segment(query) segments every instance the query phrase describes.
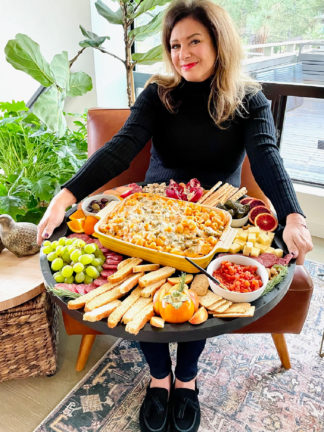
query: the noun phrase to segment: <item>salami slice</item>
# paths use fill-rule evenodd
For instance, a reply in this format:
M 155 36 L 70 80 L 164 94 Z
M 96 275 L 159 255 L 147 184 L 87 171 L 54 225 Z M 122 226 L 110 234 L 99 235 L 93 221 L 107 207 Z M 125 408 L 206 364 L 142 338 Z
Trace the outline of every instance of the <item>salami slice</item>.
M 100 277 L 96 279 L 93 282 L 93 284 L 96 286 L 94 287 L 98 287 L 106 283 L 107 283 L 107 278 Z
M 119 262 L 123 260 L 123 256 L 119 254 L 107 254 L 106 256 L 106 260 L 112 260 L 117 261 Z
M 108 270 L 115 270 L 115 272 L 117 268 L 117 264 L 115 263 L 111 264 L 107 263 L 105 263 L 102 265 L 103 269 Z
M 288 265 L 292 258 L 293 260 L 294 256 L 294 255 L 290 253 L 288 253 L 288 254 L 281 258 L 278 258 L 278 264 L 285 265 L 285 266 Z
M 115 270 L 112 270 L 106 269 L 102 271 L 100 275 L 102 277 L 108 278 L 108 277 L 114 273 L 115 273 Z
M 268 253 L 264 253 L 260 255 L 256 258 L 253 258 L 262 264 L 267 268 L 269 268 L 273 266 L 274 264 L 278 263 L 278 259 L 274 254 Z
M 78 293 L 78 291 L 76 289 L 77 284 L 58 283 L 56 285 L 55 283 L 55 288 L 59 288 L 71 291 L 71 292 Z
M 82 295 L 86 294 L 87 293 L 86 288 L 86 284 L 74 284 L 76 285 L 75 289 L 77 290 L 75 291 Z

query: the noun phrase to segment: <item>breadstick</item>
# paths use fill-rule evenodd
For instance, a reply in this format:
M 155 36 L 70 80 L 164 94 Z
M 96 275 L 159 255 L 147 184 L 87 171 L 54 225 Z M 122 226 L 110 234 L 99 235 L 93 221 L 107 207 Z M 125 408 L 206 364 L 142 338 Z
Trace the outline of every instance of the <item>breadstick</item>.
M 210 205 L 210 201 L 211 202 L 215 201 L 215 199 L 220 197 L 224 192 L 228 185 L 228 183 L 226 183 L 222 186 L 207 199 L 204 203 L 206 205 Z
M 222 186 L 222 188 L 217 192 L 219 193 L 214 194 L 210 200 L 208 201 L 208 205 L 213 207 L 213 206 L 217 205 L 220 201 L 220 200 L 229 189 L 232 186 L 227 183 L 226 184 Z
M 242 188 L 238 190 L 235 194 L 230 197 L 230 198 L 232 201 L 236 201 L 244 195 L 246 194 L 247 190 L 245 187 L 242 187 Z
M 238 188 L 237 188 L 233 186 L 231 186 L 231 187 L 225 195 L 221 198 L 220 202 L 221 204 L 225 204 L 225 203 L 229 198 L 231 196 L 238 191 Z
M 222 181 L 218 181 L 209 191 L 198 200 L 198 203 L 203 203 L 222 183 Z

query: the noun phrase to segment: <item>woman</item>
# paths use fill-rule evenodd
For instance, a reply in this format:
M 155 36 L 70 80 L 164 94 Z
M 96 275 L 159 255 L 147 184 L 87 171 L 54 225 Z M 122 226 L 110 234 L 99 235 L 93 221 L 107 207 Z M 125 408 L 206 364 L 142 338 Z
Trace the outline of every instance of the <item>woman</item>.
M 224 10 L 209 0 L 177 0 L 172 2 L 165 15 L 162 37 L 166 60 L 171 72 L 169 77 L 154 76 L 138 98 L 124 127 L 102 148 L 95 153 L 72 179 L 65 184 L 59 194 L 53 198 L 39 226 L 39 243 L 50 236 L 54 228 L 62 222 L 66 208 L 89 194 L 127 168 L 130 162 L 151 137 L 153 143 L 150 164 L 146 176 L 148 182 L 168 181 L 172 178 L 178 181 L 186 181 L 196 176 L 202 183 L 211 185 L 221 180 L 239 187 L 242 161 L 247 152 L 255 178 L 264 192 L 271 200 L 277 212 L 278 219 L 285 227 L 283 236 L 289 251 L 297 257 L 297 263 L 302 263 L 306 254 L 312 247 L 311 238 L 290 180 L 284 168 L 276 145 L 274 125 L 268 103 L 257 83 L 246 77 L 241 73 L 242 50 L 239 38 L 230 18 Z M 191 432 L 199 430 L 200 412 L 196 380 L 198 359 L 205 345 L 204 340 L 178 344 L 174 384 L 168 344 L 140 343 L 150 368 L 151 376 L 150 385 L 140 411 L 141 431 L 167 431 L 169 412 L 171 430 Z M 169 399 L 171 385 L 173 394 Z

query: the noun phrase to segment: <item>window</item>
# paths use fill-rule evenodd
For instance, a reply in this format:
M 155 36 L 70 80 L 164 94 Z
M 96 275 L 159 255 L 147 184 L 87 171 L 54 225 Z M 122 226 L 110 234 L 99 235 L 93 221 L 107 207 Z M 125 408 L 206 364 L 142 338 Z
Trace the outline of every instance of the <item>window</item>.
M 260 81 L 303 83 L 324 86 L 324 5 L 322 0 L 283 0 L 279 2 L 264 0 L 219 0 L 217 3 L 224 7 L 230 14 L 235 22 L 242 38 L 246 54 L 244 65 L 247 72 Z M 292 97 L 288 97 L 280 150 L 285 165 L 292 179 L 302 183 L 315 184 L 324 188 L 324 131 L 322 126 L 324 122 L 324 100 Z M 142 52 L 160 43 L 160 34 L 156 34 L 151 38 L 136 44 L 136 51 Z M 138 66 L 135 71 L 148 73 L 163 72 L 161 64 L 157 64 L 150 66 Z

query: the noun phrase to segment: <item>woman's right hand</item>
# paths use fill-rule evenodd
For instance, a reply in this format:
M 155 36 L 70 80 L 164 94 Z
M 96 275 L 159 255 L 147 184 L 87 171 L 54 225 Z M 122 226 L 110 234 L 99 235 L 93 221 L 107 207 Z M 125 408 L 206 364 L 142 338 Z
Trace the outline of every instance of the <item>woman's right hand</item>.
M 40 246 L 42 244 L 43 240 L 48 239 L 52 234 L 55 228 L 61 224 L 64 218 L 65 214 L 66 208 L 70 206 L 76 202 L 76 198 L 69 190 L 64 188 L 53 198 L 48 207 L 41 220 L 38 225 L 37 236 L 37 242 Z

